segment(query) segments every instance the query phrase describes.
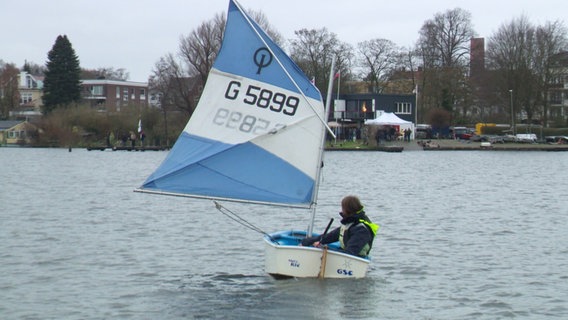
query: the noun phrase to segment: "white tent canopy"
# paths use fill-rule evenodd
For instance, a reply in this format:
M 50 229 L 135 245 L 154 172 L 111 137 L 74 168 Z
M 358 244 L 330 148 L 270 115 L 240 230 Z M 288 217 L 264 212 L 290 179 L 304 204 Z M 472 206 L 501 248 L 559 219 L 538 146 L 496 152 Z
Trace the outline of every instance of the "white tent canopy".
M 411 139 L 414 139 L 415 129 L 413 123 L 409 121 L 403 120 L 393 113 L 388 113 L 386 112 L 381 115 L 375 119 L 365 121 L 365 125 L 370 125 L 397 126 L 399 129 L 399 133 L 407 129 L 411 129 Z

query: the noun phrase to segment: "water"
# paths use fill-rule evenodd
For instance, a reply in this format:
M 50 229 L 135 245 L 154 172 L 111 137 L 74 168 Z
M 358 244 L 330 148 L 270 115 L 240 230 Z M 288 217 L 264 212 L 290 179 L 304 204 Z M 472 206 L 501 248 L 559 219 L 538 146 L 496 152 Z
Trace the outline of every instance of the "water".
M 374 246 L 372 266 L 366 279 L 352 281 L 307 279 L 276 281 L 264 274 L 263 267 L 263 242 L 260 234 L 244 229 L 218 212 L 209 201 L 141 194 L 132 192 L 165 157 L 166 152 L 125 152 L 48 149 L 0 148 L 0 319 L 458 319 L 564 319 L 568 317 L 568 178 L 568 153 L 455 151 L 449 152 L 405 151 L 401 153 L 363 152 L 327 152 L 316 229 L 322 231 L 331 217 L 337 218 L 340 198 L 347 194 L 358 194 L 366 206 L 366 212 L 382 226 Z M 224 204 L 265 231 L 306 227 L 308 212 Z

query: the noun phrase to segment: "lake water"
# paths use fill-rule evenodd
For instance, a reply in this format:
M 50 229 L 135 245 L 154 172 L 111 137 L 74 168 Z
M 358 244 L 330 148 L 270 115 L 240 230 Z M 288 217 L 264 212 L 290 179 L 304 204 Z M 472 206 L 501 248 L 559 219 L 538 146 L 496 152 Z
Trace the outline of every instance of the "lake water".
M 556 319 L 568 319 L 568 153 L 539 152 L 445 151 L 436 152 L 406 151 L 399 153 L 369 152 L 327 152 L 315 231 L 322 231 L 331 217 L 337 218 L 340 198 L 348 194 L 360 195 L 369 216 L 381 225 L 373 250 L 373 261 L 366 280 L 274 280 L 264 273 L 264 245 L 261 234 L 243 228 L 217 211 L 210 201 L 142 194 L 133 192 L 158 165 L 167 152 L 88 151 L 84 150 L 0 148 L 0 319 Z M 228 208 L 267 232 L 307 226 L 309 212 L 225 203 Z

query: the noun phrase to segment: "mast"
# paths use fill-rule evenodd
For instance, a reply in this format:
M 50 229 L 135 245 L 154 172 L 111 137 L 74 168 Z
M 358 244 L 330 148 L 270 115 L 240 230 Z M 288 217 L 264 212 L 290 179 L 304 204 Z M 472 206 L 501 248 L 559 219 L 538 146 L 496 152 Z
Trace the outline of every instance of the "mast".
M 314 189 L 313 204 L 310 217 L 310 221 L 307 233 L 308 238 L 312 235 L 313 231 L 316 210 L 317 206 L 317 202 L 321 177 L 321 172 L 323 165 L 323 156 L 325 147 L 326 137 L 326 130 L 323 130 L 323 132 L 319 155 L 318 167 Z M 334 78 L 335 56 L 333 56 L 330 71 L 328 87 L 327 92 L 327 96 L 325 106 L 324 118 L 326 122 L 325 124 L 325 128 L 328 128 L 327 123 L 328 118 L 329 119 L 331 98 Z

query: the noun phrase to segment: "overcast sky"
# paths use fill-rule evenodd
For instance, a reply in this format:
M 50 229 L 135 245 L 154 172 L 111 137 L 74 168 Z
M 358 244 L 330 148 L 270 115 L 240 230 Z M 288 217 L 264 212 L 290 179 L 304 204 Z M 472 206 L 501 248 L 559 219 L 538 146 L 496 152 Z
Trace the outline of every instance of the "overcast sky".
M 94 69 L 103 67 L 124 68 L 129 72 L 131 81 L 147 81 L 155 62 L 166 53 L 177 53 L 180 36 L 188 34 L 204 21 L 210 20 L 218 13 L 226 13 L 229 0 L 140 0 L 136 1 L 106 0 L 89 1 L 79 0 L 58 0 L 54 1 L 36 0 L 0 0 L 0 59 L 20 67 L 27 61 L 43 65 L 58 35 L 66 34 L 71 42 L 83 68 Z M 378 38 L 388 39 L 401 46 L 409 47 L 415 44 L 421 26 L 436 13 L 459 7 L 472 13 L 473 26 L 478 36 L 488 38 L 503 24 L 524 14 L 535 24 L 539 25 L 548 21 L 563 20 L 566 27 L 568 7 L 566 0 L 430 0 L 396 1 L 374 0 L 239 0 L 244 8 L 263 12 L 273 27 L 287 39 L 294 39 L 294 31 L 304 28 L 311 29 L 326 28 L 337 35 L 340 40 L 354 45 L 358 42 Z

